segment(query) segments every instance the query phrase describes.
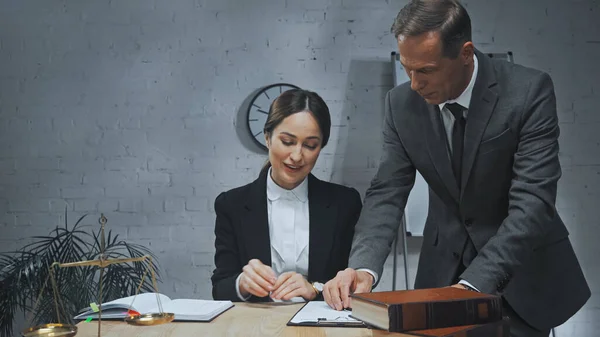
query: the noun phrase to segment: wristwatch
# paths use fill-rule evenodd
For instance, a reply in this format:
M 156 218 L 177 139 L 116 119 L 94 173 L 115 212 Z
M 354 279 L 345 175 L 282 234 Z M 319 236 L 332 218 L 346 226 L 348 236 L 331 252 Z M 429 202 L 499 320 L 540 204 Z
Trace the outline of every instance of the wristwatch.
M 317 295 L 319 295 L 323 290 L 324 284 L 323 284 L 319 282 L 314 282 L 311 284 Z

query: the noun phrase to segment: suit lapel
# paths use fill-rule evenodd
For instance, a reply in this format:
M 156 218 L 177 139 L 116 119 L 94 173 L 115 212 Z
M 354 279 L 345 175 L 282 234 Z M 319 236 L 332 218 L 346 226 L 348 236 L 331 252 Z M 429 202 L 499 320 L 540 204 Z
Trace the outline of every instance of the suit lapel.
M 337 206 L 332 199 L 330 195 L 330 189 L 325 188 L 326 185 L 311 174 L 308 176 L 309 216 L 309 265 L 308 278 L 311 280 L 317 280 L 322 278 L 325 274 L 325 270 L 329 262 L 331 249 L 334 245 L 336 222 Z
M 461 191 L 464 191 L 482 138 L 485 130 L 495 107 L 498 97 L 496 93 L 490 89 L 496 82 L 493 68 L 490 60 L 484 55 L 476 51 L 479 65 L 478 76 L 475 83 L 471 99 L 465 132 L 465 136 L 463 158 L 461 177 L 462 184 Z
M 430 157 L 441 179 L 451 196 L 458 202 L 459 198 L 459 192 L 455 177 L 454 177 L 448 150 L 448 145 L 446 133 L 442 123 L 439 109 L 437 105 L 425 104 L 427 112 L 425 115 L 429 118 L 425 118 L 423 123 L 424 133 L 426 136 Z
M 245 208 L 247 212 L 242 220 L 246 240 L 245 241 L 248 256 L 250 259 L 257 258 L 266 265 L 271 265 L 270 234 L 269 235 L 268 215 L 266 185 L 266 179 L 268 170 L 263 170 L 258 179 L 251 184 L 247 198 Z

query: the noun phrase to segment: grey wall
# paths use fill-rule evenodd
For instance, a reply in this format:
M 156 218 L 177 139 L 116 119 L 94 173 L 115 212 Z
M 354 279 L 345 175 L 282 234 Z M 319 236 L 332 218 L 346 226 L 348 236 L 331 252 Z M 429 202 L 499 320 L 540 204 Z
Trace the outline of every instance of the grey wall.
M 252 181 L 265 158 L 244 148 L 235 133 L 237 108 L 250 92 L 260 86 L 283 80 L 318 92 L 329 102 L 333 117 L 332 139 L 320 158 L 315 172 L 320 178 L 348 184 L 364 192 L 378 164 L 383 95 L 392 85 L 390 54 L 397 47 L 388 30 L 396 13 L 406 1 L 374 0 L 141 0 L 117 1 L 77 0 L 18 1 L 0 0 L 0 238 L 1 251 L 15 249 L 25 243 L 30 235 L 44 234 L 61 222 L 65 201 L 73 216 L 90 212 L 92 226 L 101 211 L 109 217 L 108 226 L 128 240 L 147 245 L 159 255 L 163 274 L 162 292 L 170 296 L 209 298 L 213 251 L 214 199 L 219 192 Z M 472 15 L 475 44 L 484 52 L 513 51 L 517 62 L 549 71 L 555 80 L 561 125 L 561 158 L 564 170 L 557 199 L 594 294 L 584 310 L 558 330 L 560 336 L 594 336 L 600 328 L 600 266 L 597 262 L 600 209 L 600 118 L 597 112 L 600 83 L 600 3 L 596 0 L 508 1 L 464 1 Z M 411 278 L 414 274 L 419 240 L 411 241 Z M 390 268 L 386 270 L 381 289 L 391 289 Z

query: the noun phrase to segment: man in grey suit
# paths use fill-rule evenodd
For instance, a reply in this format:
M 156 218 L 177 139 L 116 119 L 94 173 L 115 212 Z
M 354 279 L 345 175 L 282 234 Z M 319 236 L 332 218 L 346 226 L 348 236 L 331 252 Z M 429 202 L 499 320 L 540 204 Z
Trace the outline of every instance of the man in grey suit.
M 590 296 L 590 291 L 568 237 L 568 232 L 555 208 L 557 185 L 561 172 L 558 156 L 559 131 L 553 84 L 548 74 L 504 61 L 491 59 L 475 49 L 471 40 L 471 22 L 465 8 L 456 0 L 413 0 L 400 11 L 392 28 L 398 43 L 401 61 L 411 81 L 394 88 L 386 94 L 383 153 L 379 169 L 367 191 L 362 212 L 356 228 L 348 269 L 342 271 L 325 285 L 323 293 L 328 305 L 339 310 L 350 305 L 349 293 L 370 291 L 382 273 L 384 261 L 388 255 L 418 170 L 429 186 L 429 212 L 426 222 L 415 287 L 422 288 L 453 286 L 502 296 L 505 310 L 510 319 L 512 336 L 548 336 L 551 328 L 561 324 L 578 311 Z

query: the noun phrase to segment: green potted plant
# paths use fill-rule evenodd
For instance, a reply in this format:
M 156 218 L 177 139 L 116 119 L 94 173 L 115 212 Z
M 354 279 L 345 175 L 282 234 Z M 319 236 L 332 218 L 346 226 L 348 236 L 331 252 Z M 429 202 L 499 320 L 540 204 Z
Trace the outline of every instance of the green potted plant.
M 65 268 L 53 268 L 56 287 L 60 302 L 59 313 L 56 312 L 55 299 L 52 286 L 48 276 L 51 265 L 55 262 L 64 263 L 100 259 L 103 236 L 99 226 L 90 232 L 83 230 L 82 222 L 86 215 L 79 218 L 73 226 L 69 227 L 66 210 L 64 226 L 58 226 L 47 235 L 32 237 L 33 241 L 15 252 L 0 253 L 0 337 L 7 337 L 13 335 L 13 326 L 17 315 L 24 313 L 29 324 L 33 325 L 56 322 L 58 313 L 63 323 L 75 324 L 72 319 L 81 309 L 89 306 L 91 302 L 100 303 L 135 294 L 141 283 L 140 292 L 154 291 L 151 277 L 144 275 L 148 268 L 153 268 L 159 278 L 155 255 L 144 246 L 128 243 L 121 240 L 109 230 L 104 240 L 104 259 L 138 258 L 146 255 L 152 258 L 138 262 L 113 264 L 104 268 L 102 275 L 102 299 L 98 298 L 100 281 L 100 268 L 92 266 Z

